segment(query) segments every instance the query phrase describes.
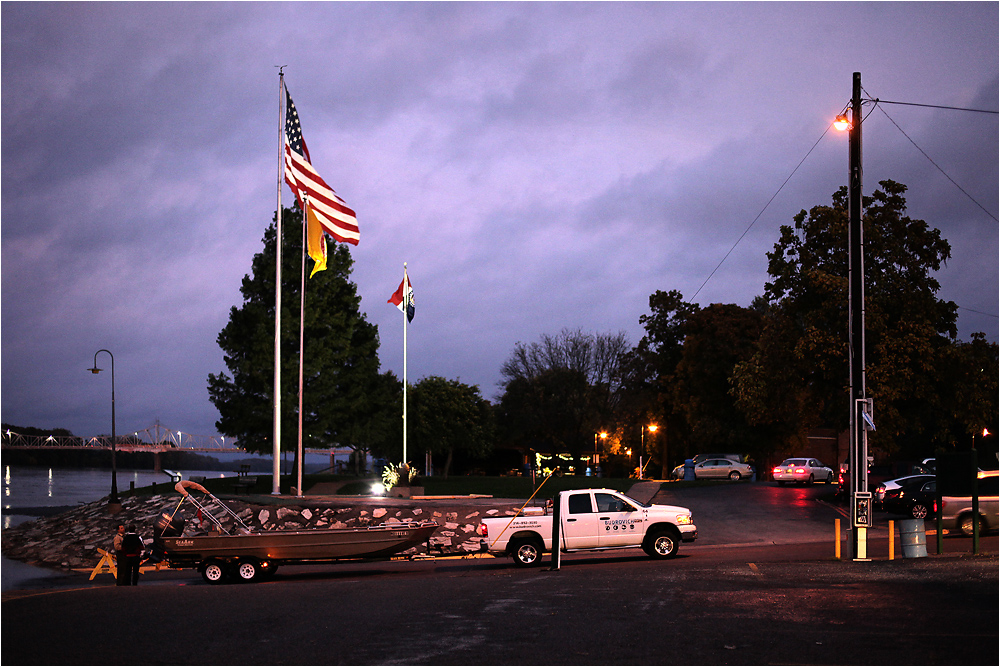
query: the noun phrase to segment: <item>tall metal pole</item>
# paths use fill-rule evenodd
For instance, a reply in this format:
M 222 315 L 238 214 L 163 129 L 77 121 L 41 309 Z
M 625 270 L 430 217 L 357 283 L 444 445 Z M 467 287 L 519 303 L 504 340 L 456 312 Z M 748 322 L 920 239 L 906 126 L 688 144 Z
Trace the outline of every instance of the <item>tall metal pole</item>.
M 870 520 L 870 503 L 868 498 L 867 432 L 860 412 L 866 395 L 865 380 L 865 330 L 863 210 L 862 190 L 863 180 L 862 157 L 862 99 L 861 72 L 854 72 L 853 79 L 851 127 L 849 137 L 849 313 L 850 439 L 849 462 L 851 503 L 853 519 L 852 550 L 855 559 L 867 559 L 867 524 Z
M 303 203 L 302 222 L 302 242 L 300 292 L 300 325 L 298 381 L 298 406 L 296 466 L 296 497 L 303 497 L 303 459 L 304 455 L 303 444 L 303 398 L 304 376 L 304 332 L 306 289 L 306 257 L 308 218 L 308 198 L 305 198 Z
M 111 415 L 112 419 L 111 440 L 111 460 L 112 466 L 111 489 L 108 506 L 116 506 L 120 510 L 120 500 L 118 494 L 117 484 L 116 455 L 116 425 L 115 402 L 115 385 L 114 358 L 112 353 L 106 349 L 101 349 L 96 352 L 94 358 L 94 367 L 90 369 L 92 373 L 97 374 L 102 370 L 97 367 L 97 357 L 100 352 L 106 352 L 111 357 L 111 377 L 112 381 L 111 392 Z
M 281 433 L 281 361 L 280 348 L 281 314 L 282 256 L 282 219 L 283 215 L 281 197 L 284 159 L 283 66 L 279 70 L 279 89 L 278 158 L 276 233 L 276 276 L 275 309 L 274 362 L 273 400 L 273 426 L 272 441 L 273 461 L 272 470 L 273 476 L 272 495 L 280 495 L 280 455 Z
M 406 271 L 407 265 L 404 261 L 403 323 L 404 328 L 403 381 L 403 427 L 402 458 L 402 467 L 405 474 L 409 475 L 409 470 L 407 456 L 407 431 L 408 427 L 407 412 L 407 352 L 408 300 L 409 289 L 407 272 Z

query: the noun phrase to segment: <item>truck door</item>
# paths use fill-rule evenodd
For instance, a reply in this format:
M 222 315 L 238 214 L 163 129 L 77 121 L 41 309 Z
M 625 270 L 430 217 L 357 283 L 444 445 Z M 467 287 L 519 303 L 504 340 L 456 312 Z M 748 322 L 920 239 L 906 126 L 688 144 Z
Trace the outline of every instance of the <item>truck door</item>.
M 644 514 L 640 508 L 625 497 L 614 494 L 597 492 L 595 496 L 598 511 L 597 516 L 599 524 L 599 538 L 598 543 L 600 547 L 638 546 L 642 542 L 644 531 L 643 526 Z
M 567 506 L 562 520 L 563 546 L 568 549 L 592 548 L 598 546 L 599 523 L 593 505 L 592 495 L 590 491 L 583 491 L 567 494 Z

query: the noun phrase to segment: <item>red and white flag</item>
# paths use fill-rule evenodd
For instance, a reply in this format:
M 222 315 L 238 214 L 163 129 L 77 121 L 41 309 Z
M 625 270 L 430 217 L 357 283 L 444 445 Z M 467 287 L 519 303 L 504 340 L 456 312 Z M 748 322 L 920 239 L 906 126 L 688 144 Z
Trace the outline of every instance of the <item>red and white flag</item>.
M 300 207 L 305 211 L 304 197 L 308 197 L 308 204 L 324 231 L 338 241 L 358 245 L 360 237 L 356 214 L 327 184 L 314 169 L 311 163 L 308 149 L 304 140 L 298 115 L 286 86 L 285 139 L 285 180 L 297 198 Z
M 386 302 L 394 305 L 407 315 L 407 322 L 412 322 L 415 312 L 413 292 L 406 270 L 404 268 L 404 277 L 398 288 Z

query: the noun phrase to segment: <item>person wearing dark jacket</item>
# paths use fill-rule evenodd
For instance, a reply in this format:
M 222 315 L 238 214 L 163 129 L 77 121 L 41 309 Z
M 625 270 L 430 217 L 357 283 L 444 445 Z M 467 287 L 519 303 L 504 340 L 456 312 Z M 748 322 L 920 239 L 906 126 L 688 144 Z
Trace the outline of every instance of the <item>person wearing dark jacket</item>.
M 137 585 L 141 558 L 144 548 L 142 537 L 136 533 L 135 524 L 129 524 L 122 540 L 121 557 L 118 563 L 118 585 Z

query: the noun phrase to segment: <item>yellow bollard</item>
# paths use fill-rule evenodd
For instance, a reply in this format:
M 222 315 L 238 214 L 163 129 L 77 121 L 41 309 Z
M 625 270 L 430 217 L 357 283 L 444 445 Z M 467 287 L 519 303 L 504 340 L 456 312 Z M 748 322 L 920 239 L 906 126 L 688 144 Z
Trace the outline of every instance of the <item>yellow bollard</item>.
M 889 536 L 889 561 L 894 560 L 894 520 L 889 520 L 888 524 Z
M 835 559 L 840 560 L 841 558 L 841 541 L 840 518 L 835 519 Z

